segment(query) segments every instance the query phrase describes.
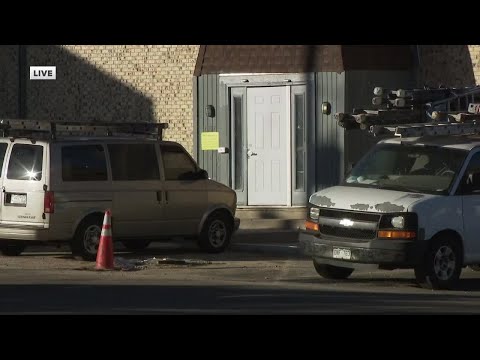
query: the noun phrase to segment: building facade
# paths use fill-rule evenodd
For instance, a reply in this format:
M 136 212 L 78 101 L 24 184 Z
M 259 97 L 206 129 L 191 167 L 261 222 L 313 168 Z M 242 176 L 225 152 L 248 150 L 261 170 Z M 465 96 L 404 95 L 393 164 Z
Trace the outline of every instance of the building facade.
M 240 206 L 304 206 L 310 193 L 339 181 L 352 163 L 372 144 L 372 140 L 360 134 L 345 134 L 333 118 L 334 113 L 370 106 L 373 87 L 448 86 L 470 86 L 480 82 L 480 45 L 379 46 L 350 46 L 316 45 L 307 46 L 273 45 L 256 46 L 242 45 L 47 45 L 0 45 L 0 117 L 70 121 L 153 121 L 170 123 L 164 138 L 180 142 L 192 153 L 213 178 L 232 187 L 237 191 Z M 58 78 L 54 81 L 29 81 L 28 66 L 56 65 Z

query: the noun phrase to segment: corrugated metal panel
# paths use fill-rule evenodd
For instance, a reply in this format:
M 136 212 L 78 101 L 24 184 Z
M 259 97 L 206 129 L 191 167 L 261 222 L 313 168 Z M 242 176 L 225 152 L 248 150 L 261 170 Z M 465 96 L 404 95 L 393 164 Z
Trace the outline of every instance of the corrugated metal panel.
M 334 118 L 334 113 L 344 111 L 344 95 L 345 73 L 327 72 L 321 72 L 316 74 L 316 99 L 317 103 L 316 112 L 316 179 L 316 191 L 337 184 L 340 180 L 343 173 L 343 143 L 344 133 L 342 129 L 338 127 Z M 321 113 L 321 105 L 324 101 L 331 103 L 331 112 L 329 115 Z
M 196 131 L 197 142 L 198 164 L 204 169 L 208 171 L 210 178 L 229 185 L 229 163 L 228 154 L 220 154 L 216 151 L 212 150 L 205 151 L 201 149 L 201 132 L 219 132 L 220 143 L 220 147 L 230 147 L 229 141 L 228 102 L 225 98 L 225 94 L 220 94 L 220 91 L 226 91 L 224 86 L 219 87 L 218 79 L 218 75 L 204 75 L 197 78 L 197 133 Z M 212 105 L 215 110 L 215 117 L 208 117 L 205 112 L 205 106 Z

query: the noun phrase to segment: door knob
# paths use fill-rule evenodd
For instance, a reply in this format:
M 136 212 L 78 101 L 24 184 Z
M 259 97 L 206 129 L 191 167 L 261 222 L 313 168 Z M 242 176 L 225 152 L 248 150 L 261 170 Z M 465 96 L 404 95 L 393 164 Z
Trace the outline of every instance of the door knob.
M 258 153 L 254 153 L 252 150 L 248 150 L 247 152 L 247 156 L 249 157 L 258 155 L 256 154 Z

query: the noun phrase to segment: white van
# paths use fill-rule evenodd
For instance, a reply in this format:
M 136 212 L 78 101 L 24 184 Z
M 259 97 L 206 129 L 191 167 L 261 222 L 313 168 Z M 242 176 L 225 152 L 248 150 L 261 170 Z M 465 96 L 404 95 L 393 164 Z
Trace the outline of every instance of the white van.
M 337 279 L 347 278 L 360 264 L 374 264 L 384 269 L 413 268 L 418 282 L 425 287 L 436 289 L 453 288 L 457 282 L 463 267 L 470 265 L 476 270 L 480 261 L 480 135 L 444 135 L 385 139 L 381 141 L 355 165 L 342 184 L 316 192 L 309 199 L 309 211 L 304 230 L 300 231 L 299 240 L 306 254 L 312 257 L 315 269 L 322 277 Z
M 222 252 L 228 245 L 233 233 L 239 226 L 239 219 L 235 218 L 236 204 L 236 193 L 228 187 L 210 179 L 205 170 L 200 169 L 188 152 L 178 143 L 158 140 L 161 136 L 151 136 L 152 129 L 161 134 L 162 124 L 107 124 L 79 125 L 12 120 L 0 123 L 5 135 L 0 138 L 1 185 L 2 189 L 0 211 L 0 250 L 5 255 L 20 255 L 27 245 L 65 241 L 69 241 L 73 253 L 87 260 L 94 260 L 97 252 L 105 209 L 111 209 L 113 239 L 121 241 L 129 249 L 135 250 L 145 248 L 151 241 L 179 237 L 197 239 L 200 247 L 207 252 Z

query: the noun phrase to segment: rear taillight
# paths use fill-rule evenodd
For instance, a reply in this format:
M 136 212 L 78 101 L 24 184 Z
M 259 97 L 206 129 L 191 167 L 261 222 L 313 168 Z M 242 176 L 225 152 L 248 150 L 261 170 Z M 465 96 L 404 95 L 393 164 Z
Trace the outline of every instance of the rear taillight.
M 44 213 L 54 213 L 54 192 L 52 191 L 45 191 L 44 200 Z

